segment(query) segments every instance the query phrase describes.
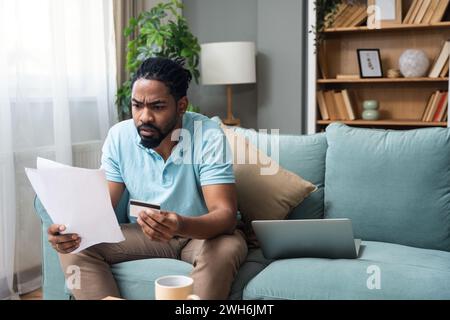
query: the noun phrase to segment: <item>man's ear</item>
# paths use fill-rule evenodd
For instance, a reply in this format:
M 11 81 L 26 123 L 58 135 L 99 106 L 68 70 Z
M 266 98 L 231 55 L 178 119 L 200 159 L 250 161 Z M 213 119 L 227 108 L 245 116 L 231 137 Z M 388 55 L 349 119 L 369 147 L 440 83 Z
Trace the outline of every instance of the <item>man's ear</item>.
M 180 98 L 177 104 L 178 104 L 178 113 L 181 115 L 185 114 L 189 104 L 188 98 L 185 96 L 181 98 Z

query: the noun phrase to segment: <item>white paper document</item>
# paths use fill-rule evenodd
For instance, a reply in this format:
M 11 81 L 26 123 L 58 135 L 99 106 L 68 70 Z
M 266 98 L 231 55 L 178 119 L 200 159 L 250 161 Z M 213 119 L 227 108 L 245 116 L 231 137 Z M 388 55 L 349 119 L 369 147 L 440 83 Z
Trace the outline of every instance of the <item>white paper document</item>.
M 54 223 L 67 226 L 64 233 L 77 233 L 81 238 L 80 247 L 71 253 L 76 253 L 98 243 L 116 243 L 125 240 L 113 209 L 104 170 L 86 169 L 68 166 L 42 158 L 37 158 L 37 169 L 25 168 L 26 173 L 37 195 Z

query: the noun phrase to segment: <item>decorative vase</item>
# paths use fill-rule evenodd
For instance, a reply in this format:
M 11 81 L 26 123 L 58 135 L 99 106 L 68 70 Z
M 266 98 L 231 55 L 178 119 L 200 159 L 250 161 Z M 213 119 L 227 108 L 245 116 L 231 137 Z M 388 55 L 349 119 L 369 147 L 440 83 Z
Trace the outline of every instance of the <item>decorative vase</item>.
M 363 102 L 363 108 L 364 110 L 362 114 L 362 118 L 365 120 L 378 120 L 379 118 L 379 114 L 378 107 L 379 109 L 378 101 L 374 100 L 367 100 Z
M 412 49 L 408 49 L 402 54 L 399 60 L 400 71 L 404 77 L 421 77 L 425 76 L 428 70 L 430 63 L 428 58 L 424 51 L 420 50 Z

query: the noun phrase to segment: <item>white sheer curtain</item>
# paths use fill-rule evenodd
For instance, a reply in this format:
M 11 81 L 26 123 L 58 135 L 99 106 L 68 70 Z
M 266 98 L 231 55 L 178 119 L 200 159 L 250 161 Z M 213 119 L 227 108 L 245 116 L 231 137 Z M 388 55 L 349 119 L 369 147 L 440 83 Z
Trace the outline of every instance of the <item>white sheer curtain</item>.
M 34 193 L 25 177 L 24 166 L 35 167 L 36 156 L 44 156 L 73 166 L 74 145 L 93 143 L 99 147 L 110 126 L 116 122 L 116 110 L 114 104 L 114 97 L 116 90 L 116 76 L 113 13 L 112 0 L 0 0 L 0 293 L 0 299 L 11 298 L 14 292 L 23 293 L 40 286 L 41 245 L 40 236 L 40 222 L 34 212 L 33 203 Z

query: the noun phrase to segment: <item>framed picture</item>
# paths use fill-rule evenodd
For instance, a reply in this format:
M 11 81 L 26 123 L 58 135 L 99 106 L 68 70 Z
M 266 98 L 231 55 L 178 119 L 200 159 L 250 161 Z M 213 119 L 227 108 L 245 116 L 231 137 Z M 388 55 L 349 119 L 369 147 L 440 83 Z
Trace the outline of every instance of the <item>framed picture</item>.
M 358 60 L 360 72 L 360 78 L 383 78 L 382 64 L 380 56 L 380 49 L 357 49 Z
M 372 29 L 374 28 L 392 25 L 402 24 L 402 0 L 368 0 L 368 8 L 369 16 L 367 20 L 368 27 Z

